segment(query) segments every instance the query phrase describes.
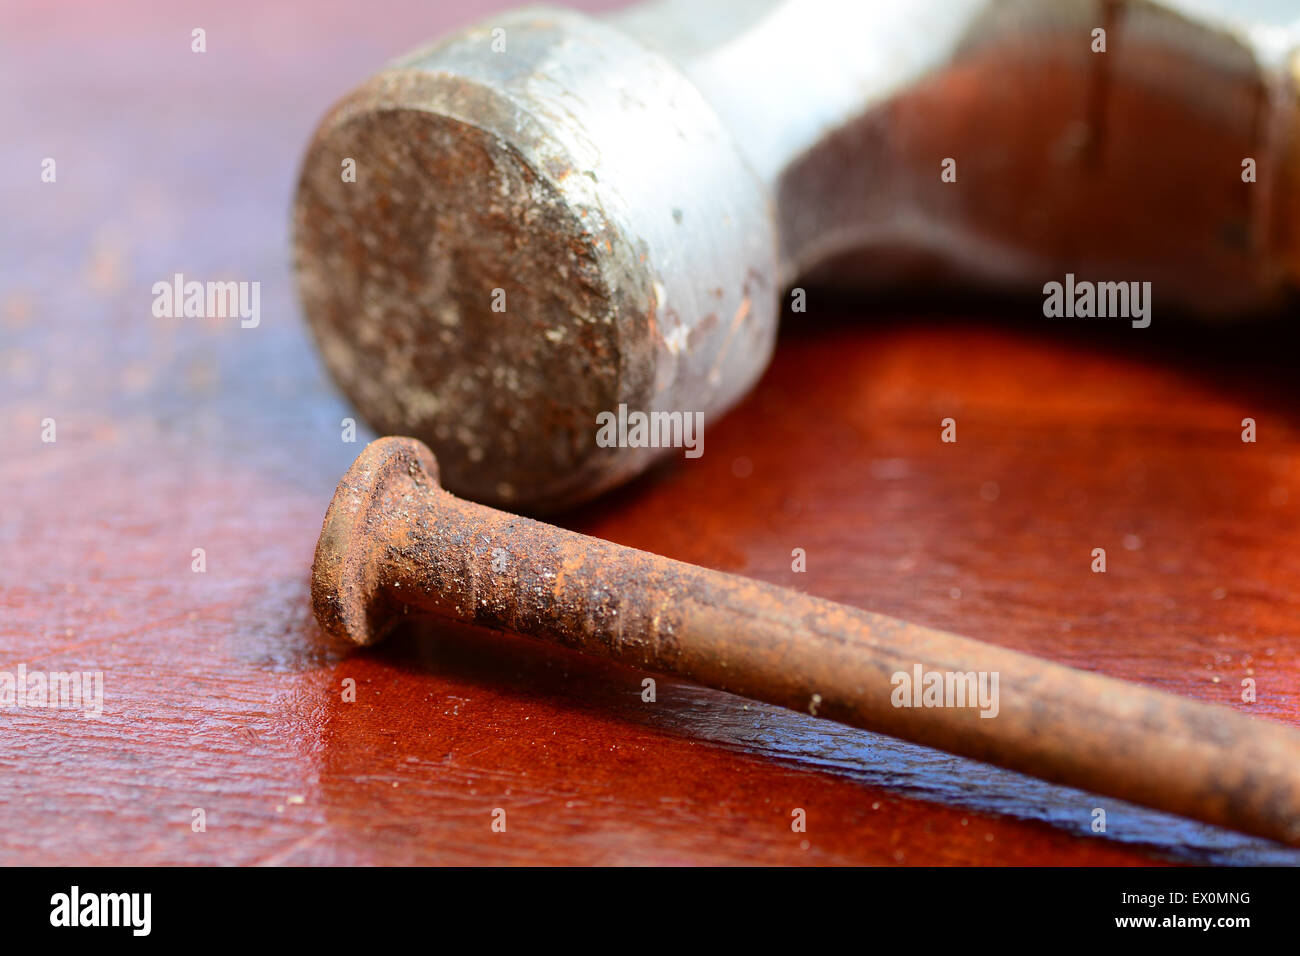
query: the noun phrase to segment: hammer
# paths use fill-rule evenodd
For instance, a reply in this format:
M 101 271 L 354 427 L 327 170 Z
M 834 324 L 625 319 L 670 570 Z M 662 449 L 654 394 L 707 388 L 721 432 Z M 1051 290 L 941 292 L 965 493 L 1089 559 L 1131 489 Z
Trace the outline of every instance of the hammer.
M 669 448 L 601 446 L 597 416 L 621 409 L 716 418 L 745 395 L 769 362 L 785 291 L 795 282 L 865 288 L 950 282 L 1033 292 L 1065 277 L 1149 281 L 1159 309 L 1181 309 L 1215 319 L 1277 308 L 1294 290 L 1300 270 L 1300 149 L 1297 103 L 1300 63 L 1294 31 L 1274 23 L 1236 23 L 1240 0 L 913 0 L 897 4 L 831 0 L 660 0 L 602 19 L 560 9 L 527 9 L 494 17 L 400 59 L 341 100 L 324 118 L 306 152 L 293 211 L 299 296 L 329 371 L 360 412 L 381 433 L 415 435 L 435 449 L 447 488 L 480 501 L 539 512 L 577 503 L 637 474 Z M 787 306 L 795 314 L 807 303 L 798 287 Z

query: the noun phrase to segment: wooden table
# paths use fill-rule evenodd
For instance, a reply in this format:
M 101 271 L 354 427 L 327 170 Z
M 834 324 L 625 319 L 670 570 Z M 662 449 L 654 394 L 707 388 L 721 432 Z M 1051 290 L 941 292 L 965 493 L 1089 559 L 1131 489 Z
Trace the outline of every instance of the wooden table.
M 308 20 L 284 4 L 31 4 L 7 7 L 0 30 L 3 110 L 4 229 L 0 229 L 0 669 L 103 671 L 103 717 L 36 709 L 0 710 L 0 863 L 108 864 L 633 863 L 1103 864 L 1300 862 L 1296 852 L 690 685 L 660 679 L 654 704 L 641 700 L 641 674 L 511 638 L 447 630 L 405 633 L 368 652 L 326 642 L 309 612 L 308 571 L 321 518 L 337 480 L 362 446 L 339 438 L 348 409 L 326 380 L 295 303 L 287 255 L 287 214 L 300 150 L 325 106 L 386 60 L 466 17 L 425 3 L 314 3 Z M 1204 329 L 1158 314 L 1151 328 L 1043 320 L 1039 301 L 838 303 L 814 290 L 807 314 L 789 316 L 775 364 L 746 404 L 708 430 L 704 457 L 678 461 L 560 522 L 619 542 L 909 619 L 1299 726 L 1300 436 L 1293 340 L 1278 328 Z M 178 272 L 202 280 L 261 281 L 263 322 L 153 318 L 151 285 Z M 56 158 L 57 183 L 41 183 L 40 160 Z M 957 420 L 958 442 L 939 441 L 942 418 Z M 207 30 L 207 53 L 190 52 L 192 28 Z M 1244 417 L 1258 421 L 1258 443 L 1240 441 Z M 792 548 L 806 549 L 807 573 L 792 572 Z M 1246 676 L 1259 685 L 1255 704 L 1239 700 Z M 1091 832 L 1094 807 L 1107 809 L 1106 833 Z M 1091 572 L 1096 547 L 1107 549 L 1107 573 Z M 791 832 L 794 809 L 806 810 L 807 833 Z M 492 831 L 494 809 L 506 810 L 506 832 Z

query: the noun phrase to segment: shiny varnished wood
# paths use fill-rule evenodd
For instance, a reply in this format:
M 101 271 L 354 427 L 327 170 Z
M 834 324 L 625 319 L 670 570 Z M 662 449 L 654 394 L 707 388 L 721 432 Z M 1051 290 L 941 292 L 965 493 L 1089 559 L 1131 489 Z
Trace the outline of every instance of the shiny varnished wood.
M 311 618 L 307 577 L 320 521 L 338 479 L 361 446 L 339 440 L 347 409 L 331 390 L 302 328 L 290 285 L 285 228 L 296 160 L 319 110 L 385 59 L 464 17 L 422 4 L 369 5 L 361 16 L 351 4 L 323 4 L 310 20 L 258 4 L 7 10 L 0 59 L 6 72 L 44 78 L 2 101 L 7 228 L 0 232 L 0 669 L 103 670 L 107 696 L 102 720 L 43 710 L 0 711 L 0 863 L 1004 863 L 1297 862 L 1291 850 L 1120 805 L 891 740 L 667 680 L 643 703 L 640 674 L 505 636 L 413 628 L 367 652 L 327 642 Z M 1042 320 L 1038 301 L 837 303 L 813 291 L 808 314 L 789 316 L 775 364 L 748 402 L 707 432 L 704 457 L 673 462 L 561 523 L 622 543 L 910 619 L 1293 725 L 1300 725 L 1297 613 L 1300 436 L 1290 339 L 1279 327 L 1195 328 L 1157 311 L 1151 329 Z M 178 271 L 197 278 L 261 280 L 263 323 L 152 318 L 150 286 Z M 58 158 L 59 183 L 40 183 L 39 158 Z M 207 28 L 209 53 L 189 53 L 189 31 Z M 957 419 L 958 443 L 939 442 L 941 418 Z M 1094 806 L 1108 809 L 1107 834 L 1089 832 Z M 1258 420 L 1259 442 L 1240 442 L 1242 418 Z M 1259 682 L 1257 703 L 1239 702 L 1244 676 Z M 1090 572 L 1094 547 L 1107 548 L 1108 573 Z M 808 833 L 791 832 L 792 809 L 807 810 Z M 791 571 L 791 549 L 807 550 L 807 573 Z M 191 572 L 192 549 L 206 549 L 207 573 Z M 44 418 L 57 420 L 57 443 L 41 443 Z M 207 832 L 191 831 L 192 809 L 206 810 Z M 506 810 L 507 832 L 491 831 L 493 809 Z

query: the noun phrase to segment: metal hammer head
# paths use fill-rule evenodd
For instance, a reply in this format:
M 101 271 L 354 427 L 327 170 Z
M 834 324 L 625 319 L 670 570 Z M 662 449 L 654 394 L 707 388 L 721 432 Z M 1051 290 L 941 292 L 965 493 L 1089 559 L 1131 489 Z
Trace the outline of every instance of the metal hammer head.
M 516 510 L 545 510 L 585 499 L 641 471 L 663 447 L 600 447 L 597 415 L 626 411 L 716 417 L 753 385 L 773 348 L 778 288 L 798 277 L 854 287 L 946 278 L 1044 294 L 1074 274 L 1114 289 L 1139 279 L 1168 307 L 1219 318 L 1278 308 L 1300 288 L 1300 44 L 1285 25 L 1237 22 L 1231 1 L 1131 0 L 1105 5 L 1110 46 L 1097 47 L 1098 6 L 1041 0 L 920 0 L 894 5 L 823 0 L 656 0 L 607 22 L 564 11 L 520 11 L 467 30 L 395 64 L 345 99 L 324 120 L 307 153 L 295 207 L 300 298 L 330 370 L 365 418 L 382 433 L 413 434 L 436 450 L 448 490 Z M 1123 316 L 1144 329 L 1151 317 L 1149 294 L 1141 316 Z
M 769 360 L 776 327 L 776 238 L 768 195 L 714 111 L 675 65 L 613 26 L 573 12 L 524 10 L 454 36 L 393 65 L 339 103 L 320 125 L 304 161 L 294 212 L 298 282 L 304 308 L 329 370 L 365 418 L 382 433 L 415 435 L 436 450 L 446 488 L 467 497 L 517 508 L 548 511 L 591 496 L 642 470 L 661 448 L 599 448 L 596 416 L 619 408 L 718 414 L 747 392 Z

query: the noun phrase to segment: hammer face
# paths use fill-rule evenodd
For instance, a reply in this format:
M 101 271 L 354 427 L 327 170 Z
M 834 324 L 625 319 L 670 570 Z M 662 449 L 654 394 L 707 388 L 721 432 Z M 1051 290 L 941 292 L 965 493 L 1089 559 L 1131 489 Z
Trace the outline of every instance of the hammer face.
M 601 447 L 597 416 L 620 409 L 717 415 L 747 391 L 769 360 L 776 324 L 776 246 L 770 202 L 715 114 L 675 66 L 610 26 L 570 12 L 513 13 L 402 60 L 345 99 L 325 118 L 306 155 L 294 210 L 299 291 L 328 368 L 365 418 L 380 432 L 414 435 L 435 448 L 447 488 L 464 496 L 536 512 L 572 504 L 630 477 L 671 447 Z

